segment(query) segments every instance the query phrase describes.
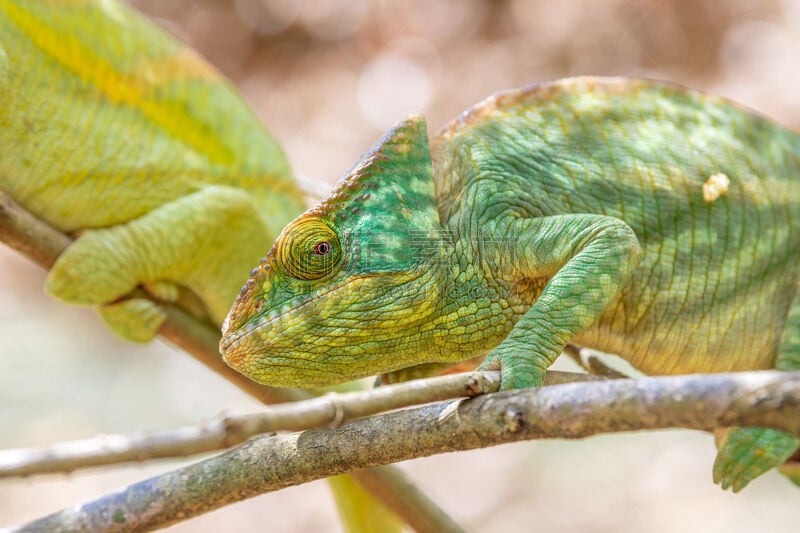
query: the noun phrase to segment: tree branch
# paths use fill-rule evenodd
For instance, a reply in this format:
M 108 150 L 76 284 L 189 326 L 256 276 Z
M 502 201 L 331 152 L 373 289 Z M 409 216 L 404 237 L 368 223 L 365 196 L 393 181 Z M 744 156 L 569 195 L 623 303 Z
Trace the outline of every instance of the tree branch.
M 337 427 L 346 421 L 395 409 L 454 398 L 469 397 L 496 391 L 500 381 L 498 372 L 474 372 L 432 378 L 385 386 L 376 389 L 337 394 L 333 393 L 308 400 L 272 406 L 258 413 L 226 415 L 197 425 L 134 435 L 103 435 L 93 438 L 59 443 L 43 449 L 22 449 L 0 450 L 0 478 L 48 473 L 69 472 L 83 468 L 163 458 L 184 457 L 227 448 L 239 444 L 256 435 L 278 431 L 292 431 L 322 427 Z M 563 372 L 548 372 L 545 384 L 552 384 L 595 379 L 602 379 L 595 376 Z
M 612 379 L 622 379 L 631 377 L 610 367 L 600 360 L 597 356 L 593 354 L 591 350 L 571 345 L 567 345 L 564 350 L 564 354 L 568 356 L 589 373 L 593 375 L 606 377 Z
M 77 507 L 70 508 L 22 526 L 21 531 L 108 530 L 130 530 L 162 527 L 228 504 L 271 491 L 354 470 L 447 452 L 479 448 L 524 440 L 550 438 L 577 439 L 601 433 L 680 427 L 707 431 L 730 426 L 772 427 L 800 435 L 800 372 L 763 371 L 742 373 L 661 377 L 638 380 L 605 380 L 489 394 L 468 400 L 449 401 L 352 421 L 340 429 L 317 429 L 281 436 L 261 436 L 218 456 L 151 478 Z
M 309 392 L 293 389 L 283 389 L 264 386 L 250 380 L 227 366 L 219 356 L 218 347 L 220 335 L 218 330 L 196 319 L 188 313 L 176 306 L 159 302 L 167 310 L 167 319 L 158 332 L 161 336 L 182 349 L 213 371 L 263 403 L 291 402 L 312 397 Z M 0 190 L 0 240 L 21 253 L 48 271 L 63 250 L 72 242 L 71 238 L 38 218 L 14 202 L 8 194 Z M 422 521 L 436 525 L 444 513 L 419 490 L 408 495 L 407 505 L 400 510 L 409 514 L 399 516 L 409 524 Z M 379 497 L 406 490 L 407 483 L 396 486 L 388 485 L 375 494 Z M 391 483 L 400 478 L 377 477 L 372 484 Z M 383 501 L 384 505 L 392 509 L 392 501 Z M 437 509 L 437 513 L 431 513 L 430 509 Z M 449 522 L 442 524 L 442 528 L 446 528 Z M 141 291 L 137 291 L 140 295 L 147 296 Z
M 275 405 L 257 413 L 224 416 L 202 424 L 139 435 L 108 435 L 77 441 L 61 442 L 49 448 L 38 450 L 0 450 L 0 477 L 22 476 L 39 473 L 66 472 L 85 467 L 149 459 L 187 456 L 227 448 L 239 444 L 256 435 L 283 430 L 298 430 L 338 425 L 352 419 L 393 409 L 459 397 L 469 397 L 498 390 L 499 374 L 493 371 L 485 376 L 480 373 L 457 375 L 387 386 L 371 390 L 327 395 L 299 402 Z

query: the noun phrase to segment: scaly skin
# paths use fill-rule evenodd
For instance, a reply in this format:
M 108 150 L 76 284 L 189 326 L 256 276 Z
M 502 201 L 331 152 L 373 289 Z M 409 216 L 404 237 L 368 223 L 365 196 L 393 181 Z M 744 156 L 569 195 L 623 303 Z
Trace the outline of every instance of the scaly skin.
M 540 385 L 545 371 L 568 342 L 618 354 L 646 373 L 659 374 L 798 367 L 798 357 L 779 350 L 784 324 L 796 292 L 800 239 L 800 137 L 763 118 L 719 98 L 649 81 L 579 78 L 499 94 L 470 109 L 429 143 L 423 119 L 414 117 L 392 129 L 326 200 L 291 223 L 243 288 L 224 325 L 221 349 L 229 365 L 259 382 L 283 386 L 319 386 L 423 364 L 451 363 L 487 353 L 482 368 L 500 368 L 503 389 Z M 750 428 L 730 432 L 721 447 L 714 478 L 737 491 L 762 471 L 781 463 L 800 443 L 792 435 Z M 720 182 L 715 195 L 703 189 Z
M 165 317 L 161 308 L 144 299 L 115 301 L 141 283 L 159 296 L 172 300 L 190 289 L 201 300 L 204 315 L 220 325 L 251 265 L 263 254 L 262 243 L 269 242 L 288 221 L 303 210 L 303 201 L 280 149 L 228 83 L 191 50 L 178 43 L 121 3 L 84 0 L 69 2 L 0 0 L 0 187 L 28 209 L 57 228 L 80 237 L 57 261 L 47 280 L 47 291 L 68 303 L 100 305 L 103 318 L 117 333 L 132 340 L 146 341 L 153 337 Z
M 0 0 L 0 187 L 22 205 L 57 228 L 80 236 L 60 257 L 47 278 L 47 291 L 68 303 L 97 305 L 106 324 L 121 337 L 137 341 L 151 340 L 166 317 L 162 309 L 146 298 L 116 300 L 140 284 L 162 299 L 173 300 L 190 290 L 207 319 L 220 325 L 251 266 L 263 255 L 263 245 L 274 239 L 280 229 L 305 208 L 301 192 L 295 184 L 282 151 L 228 82 L 194 52 L 177 42 L 124 5 L 111 0 L 33 1 Z M 339 502 L 352 498 L 364 505 L 366 494 L 341 482 L 331 486 Z

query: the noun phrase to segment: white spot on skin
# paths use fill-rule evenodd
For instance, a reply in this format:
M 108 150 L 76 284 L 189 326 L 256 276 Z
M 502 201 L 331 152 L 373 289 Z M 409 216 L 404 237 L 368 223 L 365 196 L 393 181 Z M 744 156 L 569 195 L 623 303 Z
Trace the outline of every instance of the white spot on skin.
M 703 199 L 707 202 L 712 202 L 714 201 L 727 192 L 730 184 L 730 180 L 724 173 L 717 173 L 710 176 L 703 184 Z

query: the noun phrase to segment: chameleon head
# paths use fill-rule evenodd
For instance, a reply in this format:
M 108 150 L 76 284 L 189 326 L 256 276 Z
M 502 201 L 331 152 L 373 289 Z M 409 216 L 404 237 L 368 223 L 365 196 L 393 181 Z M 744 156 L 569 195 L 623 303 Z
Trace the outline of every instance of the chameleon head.
M 396 126 L 350 171 L 326 200 L 293 221 L 284 229 L 266 258 L 253 270 L 224 323 L 220 349 L 227 364 L 256 381 L 274 386 L 323 386 L 425 362 L 435 354 L 427 334 L 445 269 L 437 269 L 432 257 L 441 252 L 442 234 L 435 202 L 430 154 L 424 119 L 415 116 Z

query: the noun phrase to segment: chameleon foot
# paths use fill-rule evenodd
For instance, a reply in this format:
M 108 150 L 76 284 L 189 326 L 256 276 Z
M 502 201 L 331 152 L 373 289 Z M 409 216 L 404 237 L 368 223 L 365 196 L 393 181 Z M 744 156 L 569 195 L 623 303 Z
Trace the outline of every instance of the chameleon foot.
M 800 444 L 800 440 L 792 435 L 778 430 L 763 428 L 730 428 L 725 433 L 718 445 L 719 450 L 713 469 L 714 482 L 719 484 L 724 489 L 732 488 L 733 492 L 737 492 L 744 488 L 750 481 L 765 472 L 784 463 L 797 449 Z
M 538 387 L 543 384 L 547 363 L 543 366 L 538 364 L 539 359 L 532 354 L 530 349 L 526 349 L 516 344 L 506 340 L 489 353 L 477 370 L 481 371 L 492 370 L 499 370 L 501 374 L 501 381 L 500 390 L 509 390 L 532 387 Z
M 98 312 L 103 321 L 114 333 L 123 338 L 135 342 L 148 342 L 154 338 L 166 318 L 166 313 L 159 305 L 149 300 L 141 298 L 135 298 L 97 307 Z
M 60 300 L 76 305 L 97 305 L 113 301 L 133 289 L 139 282 L 135 259 L 136 254 L 134 245 L 130 240 L 130 233 L 123 227 L 89 230 L 83 234 L 62 253 L 49 272 L 45 284 L 46 291 Z

